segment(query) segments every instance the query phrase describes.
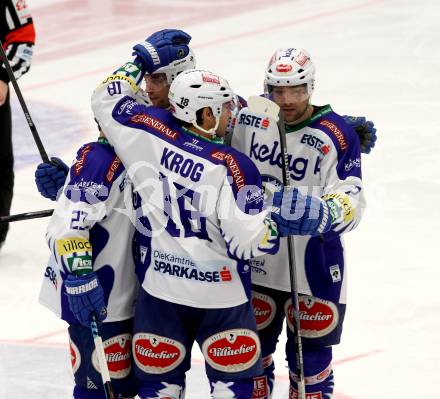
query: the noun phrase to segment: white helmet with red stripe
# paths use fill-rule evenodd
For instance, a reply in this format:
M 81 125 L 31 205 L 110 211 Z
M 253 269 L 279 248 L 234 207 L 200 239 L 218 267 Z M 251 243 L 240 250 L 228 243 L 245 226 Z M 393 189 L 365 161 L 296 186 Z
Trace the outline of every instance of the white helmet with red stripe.
M 307 84 L 307 93 L 310 97 L 312 94 L 314 89 L 315 75 L 315 67 L 308 52 L 304 49 L 288 48 L 284 48 L 276 51 L 271 58 L 267 67 L 265 76 L 264 87 L 265 93 L 270 94 L 272 86 L 297 86 Z
M 234 94 L 228 83 L 225 79 L 206 70 L 191 69 L 183 72 L 177 76 L 175 80 L 171 84 L 168 96 L 171 107 L 171 111 L 176 118 L 182 121 L 192 124 L 201 130 L 214 135 L 217 128 L 222 110 L 223 104 L 229 103 L 233 100 Z M 197 124 L 197 111 L 206 107 L 210 107 L 216 120 L 216 127 L 207 132 Z

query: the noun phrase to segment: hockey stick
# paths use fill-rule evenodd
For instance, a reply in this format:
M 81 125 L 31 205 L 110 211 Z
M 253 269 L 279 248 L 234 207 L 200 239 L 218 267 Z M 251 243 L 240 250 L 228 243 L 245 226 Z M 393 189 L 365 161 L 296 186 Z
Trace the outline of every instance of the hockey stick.
M 305 382 L 302 343 L 300 332 L 299 299 L 297 284 L 297 277 L 295 257 L 294 246 L 294 236 L 287 236 L 288 244 L 289 270 L 294 322 L 294 332 L 296 353 L 297 371 L 298 399 L 305 399 Z M 283 159 L 282 169 L 283 173 L 283 185 L 286 187 L 290 186 L 289 165 L 286 141 L 286 136 L 283 114 L 279 106 L 269 99 L 259 96 L 253 96 L 248 99 L 248 104 L 249 108 L 257 112 L 268 116 L 277 121 L 278 131 L 279 129 L 280 148 L 282 153 Z
M 8 75 L 13 86 L 29 126 L 35 142 L 38 148 L 40 155 L 44 163 L 50 163 L 50 161 L 41 140 L 36 128 L 31 117 L 16 80 L 8 59 L 5 52 L 3 48 L 3 44 L 0 40 L 0 52 L 1 58 L 6 68 Z
M 100 372 L 102 378 L 106 399 L 115 399 L 115 397 L 112 386 L 104 349 L 103 342 L 98 329 L 96 318 L 94 315 L 90 325 L 92 334 L 95 346 Z
M 0 216 L 0 224 L 24 220 L 39 218 L 51 216 L 53 214 L 54 210 L 55 209 L 48 209 L 46 210 L 36 211 L 6 216 Z

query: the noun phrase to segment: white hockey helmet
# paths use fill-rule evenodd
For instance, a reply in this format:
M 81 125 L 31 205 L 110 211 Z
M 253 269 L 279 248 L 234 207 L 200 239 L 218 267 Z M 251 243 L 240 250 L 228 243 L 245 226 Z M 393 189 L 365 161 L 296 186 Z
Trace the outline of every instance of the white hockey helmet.
M 154 74 L 164 73 L 166 76 L 167 82 L 170 86 L 177 75 L 186 70 L 193 69 L 196 67 L 196 60 L 193 51 L 189 47 L 189 52 L 186 57 L 178 60 L 173 61 L 169 64 L 158 69 L 154 71 Z
M 264 89 L 266 94 L 270 94 L 272 86 L 298 86 L 303 84 L 307 84 L 307 92 L 309 97 L 313 94 L 315 79 L 315 67 L 308 52 L 304 49 L 288 48 L 284 48 L 276 51 L 271 58 L 266 69 L 264 84 Z
M 227 81 L 223 78 L 208 71 L 204 70 L 193 69 L 182 72 L 171 84 L 168 96 L 171 107 L 171 111 L 176 118 L 182 121 L 192 124 L 201 130 L 214 135 L 217 128 L 222 111 L 223 104 L 232 102 L 234 94 Z M 216 120 L 216 126 L 208 132 L 197 125 L 197 111 L 206 107 L 210 107 Z

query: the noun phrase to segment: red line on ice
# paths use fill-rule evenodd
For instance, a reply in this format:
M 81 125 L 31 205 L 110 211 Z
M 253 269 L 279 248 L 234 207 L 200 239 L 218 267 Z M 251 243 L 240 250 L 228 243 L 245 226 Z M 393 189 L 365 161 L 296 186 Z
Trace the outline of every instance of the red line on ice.
M 37 343 L 37 341 L 39 341 L 58 335 L 62 334 L 66 334 L 67 329 L 63 329 L 63 330 L 54 331 L 49 333 L 44 334 L 34 337 L 29 338 L 21 341 L 17 341 L 15 342 L 26 343 Z
M 277 24 L 261 29 L 223 37 L 212 41 L 192 46 L 194 49 L 211 47 L 222 43 L 239 40 L 244 37 L 248 37 L 265 33 L 271 31 L 273 31 L 297 24 L 302 24 L 310 21 L 317 20 L 333 16 L 338 15 L 368 7 L 384 2 L 389 0 L 373 0 L 365 3 L 316 14 L 292 20 L 283 24 Z M 70 76 L 69 78 L 62 78 L 50 81 L 27 86 L 25 86 L 25 91 L 37 90 L 42 88 L 60 83 L 64 83 L 67 81 L 71 81 L 107 72 L 118 66 L 113 64 L 112 66 L 103 67 L 90 71 Z M 73 55 L 76 53 L 69 53 L 69 55 Z

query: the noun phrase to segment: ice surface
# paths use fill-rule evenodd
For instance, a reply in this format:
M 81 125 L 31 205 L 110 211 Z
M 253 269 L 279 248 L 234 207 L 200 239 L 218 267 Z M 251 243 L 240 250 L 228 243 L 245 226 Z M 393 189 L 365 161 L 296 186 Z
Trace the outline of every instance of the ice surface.
M 199 66 L 216 72 L 228 78 L 233 88 L 245 97 L 261 91 L 265 65 L 275 49 L 288 45 L 308 48 L 317 66 L 317 87 L 312 101 L 317 104 L 330 103 L 340 114 L 367 115 L 378 127 L 378 143 L 372 154 L 363 157 L 363 171 L 368 207 L 363 222 L 356 231 L 346 236 L 349 277 L 349 297 L 343 342 L 335 350 L 336 399 L 440 399 L 437 377 L 440 358 L 440 296 L 438 292 L 440 265 L 436 253 L 438 238 L 435 228 L 440 225 L 439 129 L 440 55 L 439 3 L 433 0 L 418 1 L 364 0 L 315 1 L 301 0 L 242 0 L 142 1 L 30 0 L 38 37 L 32 69 L 19 82 L 31 113 L 49 153 L 70 162 L 79 146 L 97 135 L 89 106 L 91 90 L 113 69 L 129 58 L 131 46 L 155 30 L 167 27 L 179 27 L 191 32 Z M 70 398 L 72 383 L 64 324 L 36 302 L 48 252 L 43 238 L 47 219 L 13 223 L 7 242 L 0 252 L 0 398 L 17 399 L 28 398 L 41 399 Z M 38 195 L 33 182 L 33 172 L 39 158 L 17 101 L 13 98 L 16 171 L 13 213 L 50 208 L 54 205 Z M 194 364 L 188 378 L 188 398 L 208 398 L 200 351 L 194 349 Z M 277 398 L 287 398 L 287 381 L 282 338 L 277 353 Z

